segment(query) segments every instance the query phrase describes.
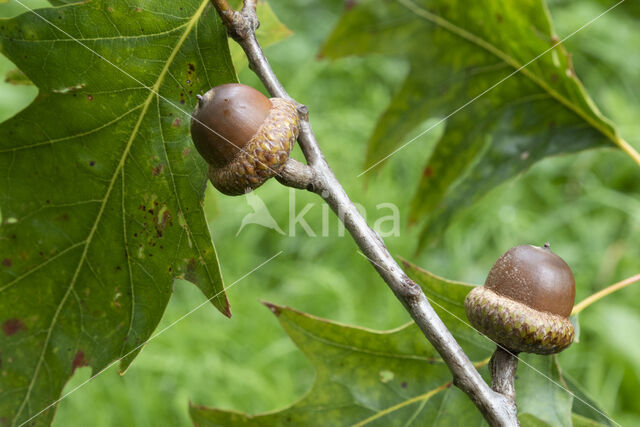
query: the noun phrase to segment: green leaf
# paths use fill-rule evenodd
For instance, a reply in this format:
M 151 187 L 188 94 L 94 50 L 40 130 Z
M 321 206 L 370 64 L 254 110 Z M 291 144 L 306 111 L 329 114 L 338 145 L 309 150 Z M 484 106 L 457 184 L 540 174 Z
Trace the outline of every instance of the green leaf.
M 76 3 L 78 3 L 83 0 L 49 0 L 50 3 L 54 6 L 62 6 L 71 4 Z
M 194 423 L 200 426 L 237 426 L 292 425 L 318 426 L 337 425 L 448 425 L 455 419 L 466 425 L 482 425 L 482 418 L 469 399 L 455 387 L 451 387 L 451 377 L 447 367 L 412 323 L 392 331 L 380 332 L 335 323 L 284 307 L 267 304 L 289 336 L 305 354 L 316 369 L 316 378 L 311 390 L 299 401 L 284 410 L 254 416 L 193 405 L 190 410 Z
M 552 426 L 571 426 L 571 420 L 572 396 L 567 390 L 559 369 L 555 356 L 544 356 L 520 353 L 515 385 L 517 393 L 516 397 L 519 413 L 531 414 Z
M 610 426 L 611 424 L 610 418 L 601 406 L 594 401 L 582 387 L 571 377 L 565 374 L 563 377 L 567 386 L 575 396 L 572 409 L 573 413 L 578 415 L 596 424 L 593 425 L 603 425 Z
M 39 89 L 39 95 L 32 105 L 0 126 L 0 206 L 4 223 L 0 226 L 0 342 L 2 365 L 0 380 L 0 417 L 21 424 L 59 398 L 63 386 L 77 367 L 90 365 L 94 374 L 122 356 L 120 371 L 125 371 L 157 325 L 168 302 L 176 277 L 194 282 L 221 312 L 230 315 L 216 254 L 201 205 L 206 182 L 205 163 L 197 154 L 189 138 L 189 115 L 196 102 L 195 95 L 215 85 L 235 80 L 224 28 L 208 0 L 174 2 L 117 0 L 97 1 L 41 10 L 0 22 L 0 50 L 22 70 Z M 39 426 L 49 424 L 55 411 L 50 409 L 32 421 Z
M 640 157 L 621 139 L 612 125 L 597 109 L 578 80 L 569 55 L 554 33 L 545 3 L 541 0 L 528 0 L 515 3 L 505 0 L 490 0 L 470 3 L 433 0 L 381 2 L 365 0 L 345 12 L 321 53 L 330 58 L 377 53 L 408 57 L 410 70 L 403 84 L 380 119 L 370 140 L 365 167 L 374 166 L 405 144 L 417 126 L 429 118 L 446 119 L 446 129 L 429 158 L 411 207 L 410 222 L 428 217 L 421 236 L 421 246 L 438 238 L 459 209 L 470 206 L 491 189 L 526 170 L 537 161 L 549 156 L 574 152 L 588 148 L 619 145 L 640 162 Z M 419 150 L 420 139 L 402 149 Z
M 589 418 L 584 417 L 573 412 L 572 417 L 573 427 L 599 427 L 605 425 L 610 425 L 608 424 L 602 424 Z
M 485 425 L 482 417 L 466 395 L 451 385 L 451 374 L 438 355 L 415 325 L 411 323 L 394 330 L 381 332 L 335 323 L 284 307 L 268 304 L 289 336 L 304 353 L 316 370 L 316 379 L 310 391 L 297 402 L 285 409 L 258 415 L 252 415 L 195 405 L 190 406 L 191 418 L 197 426 L 338 425 L 422 426 Z M 571 426 L 571 395 L 556 384 L 562 384 L 562 378 L 553 358 L 533 355 L 522 355 L 516 383 L 519 415 L 524 425 Z M 476 360 L 482 374 L 487 379 L 486 364 L 496 345 L 472 329 L 467 323 L 463 307 L 464 299 L 472 286 L 438 277 L 405 261 L 408 273 L 422 287 L 438 313 L 472 360 Z
M 519 419 L 521 426 L 519 427 L 551 427 L 549 424 L 541 420 L 535 416 L 531 414 L 525 414 L 519 417 Z

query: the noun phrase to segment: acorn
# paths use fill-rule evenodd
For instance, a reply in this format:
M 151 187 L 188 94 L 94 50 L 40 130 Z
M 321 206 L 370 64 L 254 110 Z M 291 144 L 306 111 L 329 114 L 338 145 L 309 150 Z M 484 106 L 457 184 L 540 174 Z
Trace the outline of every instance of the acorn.
M 575 283 L 572 271 L 562 258 L 554 254 L 547 243 L 544 247 L 524 245 L 511 248 L 498 259 L 491 269 L 483 287 L 476 287 L 465 298 L 465 310 L 470 322 L 476 329 L 513 353 L 522 352 L 541 354 L 552 354 L 562 351 L 570 345 L 574 338 L 574 328 L 569 319 L 574 303 L 575 295 Z
M 240 84 L 224 84 L 211 89 L 202 96 L 198 96 L 199 101 L 193 113 L 191 123 L 191 136 L 198 151 L 208 164 L 208 178 L 217 189 L 226 195 L 241 195 L 255 189 L 283 169 L 298 136 L 298 118 L 296 106 L 292 101 L 280 98 L 268 98 L 254 88 Z

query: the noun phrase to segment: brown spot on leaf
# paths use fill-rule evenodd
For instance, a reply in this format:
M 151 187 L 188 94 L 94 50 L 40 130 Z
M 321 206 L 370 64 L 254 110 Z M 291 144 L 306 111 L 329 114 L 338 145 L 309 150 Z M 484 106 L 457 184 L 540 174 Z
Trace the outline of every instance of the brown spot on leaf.
M 192 282 L 195 282 L 196 280 L 195 274 L 196 264 L 195 258 L 190 258 L 188 261 L 186 268 L 185 279 Z
M 160 164 L 152 167 L 152 174 L 153 176 L 157 176 L 162 173 L 164 166 L 164 164 Z
M 12 260 L 8 258 L 4 258 L 2 262 L 2 265 L 6 267 L 11 267 L 12 265 Z
M 189 71 L 193 72 L 195 71 L 195 67 L 192 63 L 188 63 L 188 65 Z
M 94 99 L 92 95 L 89 94 L 87 98 L 88 98 L 89 101 L 92 101 Z
M 182 152 L 182 156 L 186 156 L 190 153 L 191 149 L 189 148 L 185 148 Z
M 79 349 L 76 353 L 72 362 L 72 373 L 75 372 L 76 368 L 87 366 L 88 366 L 88 360 L 85 359 L 85 355 L 83 351 Z
M 402 388 L 406 388 L 407 387 L 407 383 L 406 382 L 402 382 L 401 385 Z
M 433 171 L 431 167 L 426 167 L 423 172 L 423 176 L 426 177 L 431 177 L 433 175 Z
M 164 205 L 159 211 L 157 217 L 153 219 L 156 226 L 156 230 L 158 237 L 162 237 L 164 229 L 166 228 L 167 224 L 172 224 L 172 220 L 170 212 Z
M 177 118 L 172 122 L 172 127 L 179 127 L 180 125 L 180 120 L 181 119 Z
M 10 318 L 5 321 L 2 325 L 2 330 L 6 336 L 11 336 L 23 330 L 27 329 L 23 322 L 16 318 Z

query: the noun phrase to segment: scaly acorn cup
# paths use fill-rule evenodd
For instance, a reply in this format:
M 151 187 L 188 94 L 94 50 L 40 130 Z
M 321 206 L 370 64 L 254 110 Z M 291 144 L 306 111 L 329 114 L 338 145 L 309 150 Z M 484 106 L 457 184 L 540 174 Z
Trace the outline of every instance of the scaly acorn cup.
M 228 195 L 240 195 L 252 191 L 283 169 L 298 136 L 298 117 L 295 104 L 288 100 L 280 98 L 268 98 L 258 91 L 248 86 L 240 84 L 225 84 L 213 88 L 200 97 L 192 116 L 191 125 L 191 135 L 198 152 L 209 163 L 208 176 L 213 185 L 221 192 Z
M 498 259 L 490 271 L 484 286 L 475 288 L 468 294 L 465 300 L 466 313 L 472 325 L 479 331 L 512 352 L 525 352 L 541 354 L 552 354 L 562 351 L 570 345 L 574 338 L 574 328 L 569 319 L 574 303 L 575 295 L 575 282 L 570 267 L 545 244 L 544 248 L 525 244 L 509 250 Z

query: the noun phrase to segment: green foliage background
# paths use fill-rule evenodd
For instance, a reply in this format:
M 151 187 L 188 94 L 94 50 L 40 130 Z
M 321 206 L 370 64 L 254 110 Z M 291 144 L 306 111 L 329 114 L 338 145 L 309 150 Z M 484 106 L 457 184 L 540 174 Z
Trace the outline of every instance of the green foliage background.
M 578 301 L 595 291 L 638 272 L 640 253 L 640 169 L 618 150 L 600 150 L 542 161 L 519 179 L 498 187 L 448 230 L 439 246 L 414 255 L 419 229 L 406 227 L 407 211 L 427 155 L 442 130 L 437 128 L 398 154 L 365 187 L 363 178 L 357 178 L 374 124 L 409 69 L 405 62 L 383 57 L 349 58 L 334 62 L 318 60 L 316 53 L 344 7 L 341 0 L 321 1 L 272 0 L 272 8 L 295 35 L 266 50 L 269 60 L 292 96 L 309 105 L 313 126 L 331 165 L 353 199 L 367 208 L 371 221 L 390 212 L 376 209 L 378 203 L 389 202 L 399 205 L 403 224 L 400 237 L 385 238 L 391 251 L 445 277 L 481 284 L 493 261 L 506 249 L 517 244 L 551 242 L 554 248 L 572 267 L 576 275 Z M 207 214 L 227 285 L 281 250 L 283 254 L 227 291 L 234 316 L 227 320 L 207 304 L 148 344 L 123 378 L 112 368 L 61 402 L 54 425 L 188 425 L 188 401 L 254 413 L 280 408 L 301 396 L 313 381 L 313 369 L 283 332 L 274 316 L 257 301 L 261 298 L 334 320 L 379 329 L 396 328 L 409 318 L 348 237 L 338 237 L 336 220 L 329 214 L 329 237 L 321 237 L 323 211 L 317 196 L 296 192 L 297 213 L 308 203 L 314 204 L 305 218 L 319 236 L 309 238 L 299 226 L 293 238 L 250 224 L 236 237 L 241 218 L 251 211 L 244 198 L 223 197 L 208 189 Z M 640 362 L 637 336 L 640 329 L 640 287 L 631 287 L 602 301 L 581 313 L 581 341 L 559 356 L 566 373 L 577 379 L 616 421 L 624 425 L 640 425 Z M 640 150 L 640 51 L 640 26 L 635 11 L 624 4 L 566 42 L 578 74 L 604 114 L 611 118 L 627 141 Z M 612 5 L 611 1 L 588 0 L 580 2 L 552 1 L 552 16 L 560 37 L 567 35 Z M 172 323 L 204 300 L 196 287 L 177 283 L 174 294 L 159 328 Z M 0 83 L 0 119 L 4 120 L 29 104 L 38 91 L 32 87 Z M 282 228 L 288 232 L 289 190 L 271 181 L 257 192 Z M 22 12 L 18 3 L 0 4 L 2 17 Z M 89 368 L 81 368 L 68 385 L 66 391 L 88 378 Z M 241 82 L 260 87 L 250 70 L 240 72 Z M 14 68 L 4 57 L 0 61 L 0 76 Z M 45 1 L 29 1 L 31 7 L 47 5 Z

